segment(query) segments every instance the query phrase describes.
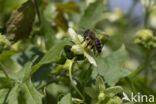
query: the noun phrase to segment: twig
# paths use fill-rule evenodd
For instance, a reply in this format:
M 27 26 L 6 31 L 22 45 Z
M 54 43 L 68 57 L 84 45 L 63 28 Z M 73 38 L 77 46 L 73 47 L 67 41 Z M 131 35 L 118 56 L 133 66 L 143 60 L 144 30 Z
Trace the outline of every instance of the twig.
M 34 3 L 36 11 L 39 21 L 39 27 L 41 24 L 41 20 L 39 7 L 37 0 L 32 0 L 33 4 Z
M 144 66 L 139 70 L 138 70 L 132 75 L 130 76 L 134 78 L 138 75 L 143 71 L 146 69 L 147 69 L 148 65 L 149 58 L 150 54 L 149 55 L 150 51 L 151 50 L 147 50 L 146 53 L 146 57 L 144 62 Z
M 75 84 L 72 78 L 72 67 L 74 59 L 71 64 L 70 62 L 69 73 L 69 78 L 71 82 L 71 83 L 75 90 L 79 95 L 82 99 L 84 102 L 84 97 L 75 85 Z

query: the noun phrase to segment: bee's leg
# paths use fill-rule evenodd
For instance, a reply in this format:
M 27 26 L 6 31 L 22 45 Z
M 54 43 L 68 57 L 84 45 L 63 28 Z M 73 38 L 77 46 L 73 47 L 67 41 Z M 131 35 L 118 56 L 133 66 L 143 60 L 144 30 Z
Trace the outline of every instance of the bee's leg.
M 96 51 L 95 46 L 93 50 L 94 55 L 96 55 Z
M 95 54 L 96 50 L 95 51 L 95 46 L 93 44 L 91 48 L 92 49 L 94 54 Z
M 82 44 L 86 39 L 85 39 L 80 43 Z
M 86 46 L 86 49 L 91 43 L 91 41 L 89 41 Z
M 94 45 L 92 45 L 91 49 L 95 48 L 94 47 Z

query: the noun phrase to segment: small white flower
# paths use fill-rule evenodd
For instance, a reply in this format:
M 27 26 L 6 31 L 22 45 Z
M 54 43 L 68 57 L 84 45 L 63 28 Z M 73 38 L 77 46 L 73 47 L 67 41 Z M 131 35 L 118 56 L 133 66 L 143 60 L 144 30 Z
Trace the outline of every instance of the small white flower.
M 105 99 L 105 94 L 102 92 L 100 92 L 98 96 L 98 99 L 101 101 Z
M 71 28 L 68 29 L 69 34 L 72 39 L 72 41 L 77 45 L 73 45 L 71 49 L 71 51 L 75 53 L 76 54 L 84 54 L 84 55 L 88 60 L 89 62 L 95 66 L 97 66 L 96 62 L 92 56 L 88 54 L 85 50 L 85 47 L 82 45 L 85 45 L 80 43 L 83 41 L 83 37 L 81 35 L 77 35 L 75 31 Z
M 84 38 L 80 35 L 78 35 L 78 37 L 80 41 L 81 42 L 82 42 Z
M 62 32 L 64 31 L 59 31 L 56 35 L 57 40 L 58 39 L 61 39 L 66 35 Z
M 84 50 L 84 55 L 88 60 L 88 61 L 96 67 L 97 67 L 97 65 L 95 59 L 86 52 Z
M 81 46 L 79 45 L 73 45 L 71 49 L 71 51 L 75 53 L 76 54 L 83 54 L 83 50 Z
M 156 0 L 141 0 L 142 4 L 146 7 L 154 5 L 155 1 Z
M 151 16 L 149 22 L 149 23 L 151 26 L 152 27 L 156 29 L 156 14 L 155 16 Z
M 69 28 L 68 31 L 69 34 L 72 39 L 72 41 L 76 44 L 80 44 L 80 41 L 77 34 L 76 33 L 72 28 Z

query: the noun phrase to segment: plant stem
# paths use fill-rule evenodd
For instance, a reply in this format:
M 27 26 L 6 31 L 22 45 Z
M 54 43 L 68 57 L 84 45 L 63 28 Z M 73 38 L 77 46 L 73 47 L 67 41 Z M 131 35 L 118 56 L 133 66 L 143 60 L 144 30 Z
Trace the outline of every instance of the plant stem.
M 147 68 L 149 59 L 149 50 L 146 50 L 146 57 L 144 65 L 143 70 L 146 69 L 145 72 L 144 76 L 145 75 L 144 77 L 144 81 L 146 85 L 147 81 L 148 73 L 149 72 Z M 149 11 L 151 7 L 150 6 L 152 5 L 150 5 L 146 7 L 145 10 L 145 14 L 144 27 L 146 30 L 148 27 L 148 19 L 150 15 L 150 11 Z
M 133 92 L 135 92 L 135 88 L 134 83 L 131 78 L 127 77 L 125 78 L 126 82 L 128 82 L 129 85 Z
M 75 84 L 72 78 L 72 70 L 73 60 L 70 64 L 69 71 L 69 78 L 71 82 L 71 83 L 75 90 L 79 95 L 82 99 L 84 102 L 84 97 L 75 85 Z
M 92 64 L 90 64 L 87 70 L 89 72 L 87 73 L 86 74 L 87 78 L 89 75 L 89 78 L 86 80 L 85 80 L 83 92 L 84 93 L 85 92 L 84 88 L 85 90 L 85 86 L 86 86 L 89 79 L 91 75 L 92 71 L 91 66 L 92 68 Z
M 150 51 L 150 50 L 147 49 L 146 52 L 146 56 L 145 60 L 144 65 L 141 69 L 136 71 L 133 76 L 134 77 L 135 77 L 139 74 L 144 70 L 147 68 L 150 54 L 149 55 Z M 145 7 L 145 15 L 144 24 L 144 28 L 147 29 L 148 27 L 148 20 L 150 13 L 149 11 L 150 7 Z M 146 72 L 145 77 L 148 75 L 148 70 L 146 70 L 145 74 Z
M 146 7 L 145 10 L 145 17 L 144 24 L 144 28 L 147 29 L 148 28 L 148 24 L 149 12 L 148 7 Z
M 131 77 L 135 78 L 136 76 L 140 74 L 140 73 L 146 69 L 147 69 L 149 58 L 150 54 L 150 50 L 147 50 L 146 53 L 146 57 L 144 62 L 144 66 L 139 70 L 136 71 Z
M 144 81 L 147 82 L 147 80 L 148 72 L 149 72 L 147 68 L 148 66 L 149 60 L 150 56 L 149 58 L 150 54 L 150 51 L 148 50 L 147 49 L 145 62 L 144 68 L 145 70 L 146 68 L 145 73 Z
M 5 75 L 8 80 L 9 78 L 8 74 L 1 63 L 0 64 L 0 69 L 2 69 L 2 70 Z
M 37 0 L 32 0 L 33 4 L 34 3 L 36 11 L 39 21 L 39 25 L 41 25 L 41 20 L 39 7 L 38 2 Z

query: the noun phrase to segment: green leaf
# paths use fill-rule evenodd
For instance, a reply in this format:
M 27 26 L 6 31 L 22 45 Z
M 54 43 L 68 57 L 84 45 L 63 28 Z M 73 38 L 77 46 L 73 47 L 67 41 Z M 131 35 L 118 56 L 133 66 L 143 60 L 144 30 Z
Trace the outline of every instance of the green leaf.
M 105 90 L 105 94 L 110 97 L 112 97 L 119 93 L 123 91 L 123 88 L 119 86 L 116 86 L 108 88 Z
M 28 62 L 23 66 L 25 67 L 21 70 L 19 71 L 21 72 L 17 73 L 19 77 L 18 76 L 19 80 L 20 80 L 24 81 L 30 78 L 31 77 L 31 73 L 29 73 L 33 70 L 31 70 L 32 62 Z
M 106 82 L 107 83 L 111 86 L 114 86 L 119 80 L 121 78 L 129 75 L 130 73 L 129 71 L 123 68 L 124 65 L 126 60 L 128 59 L 128 54 L 125 49 L 126 48 L 122 47 L 120 49 L 114 52 L 113 52 L 107 56 L 103 58 L 104 57 L 98 57 L 97 59 L 97 63 L 98 63 L 97 67 L 94 67 L 94 69 L 92 73 L 92 78 L 96 78 L 97 75 L 99 75 L 103 76 Z
M 57 95 L 61 93 L 65 93 L 69 92 L 69 88 L 61 84 L 51 83 L 53 84 L 49 84 L 46 88 L 47 93 L 53 96 L 57 97 Z
M 0 89 L 5 88 L 10 88 L 12 86 L 11 83 L 8 82 L 8 79 L 5 77 L 1 77 L 0 75 Z M 7 81 L 8 83 L 6 83 Z
M 96 85 L 99 91 L 104 91 L 105 89 L 105 85 L 103 80 L 99 75 L 96 79 Z
M 63 13 L 64 12 L 59 11 L 57 15 L 54 20 L 57 26 L 58 26 L 64 30 L 65 31 L 67 31 L 68 27 L 68 22 Z
M 18 99 L 19 85 L 20 84 L 15 84 L 15 85 L 11 90 L 8 96 L 7 100 L 8 104 L 18 104 L 18 100 L 16 99 Z
M 10 89 L 0 89 L 0 104 L 4 104 L 5 98 L 6 95 L 7 97 L 7 94 L 9 90 Z
M 28 80 L 24 83 L 16 84 L 15 85 L 11 90 L 8 96 L 7 100 L 8 104 L 42 104 L 42 99 L 43 95 L 38 92 L 32 84 L 31 80 L 30 79 Z
M 72 98 L 70 93 L 69 93 L 65 95 L 58 104 L 72 104 Z
M 63 40 L 59 42 L 54 45 L 44 56 L 39 63 L 42 64 L 48 64 L 49 63 L 58 61 L 61 57 L 62 51 L 63 53 L 64 46 L 68 45 L 72 45 L 71 44 L 70 42 L 66 40 Z
M 98 93 L 97 93 L 95 89 L 88 87 L 86 87 L 85 90 L 86 94 L 92 98 L 96 98 Z
M 32 1 L 33 0 L 28 0 L 28 1 L 24 3 L 18 8 L 13 12 L 9 20 L 8 19 L 7 28 L 7 33 L 10 40 L 15 40 L 15 41 L 22 38 L 28 37 L 32 29 L 32 25 L 34 21 L 35 17 L 35 10 L 34 6 L 35 7 Z
M 103 14 L 104 4 L 104 0 L 96 0 L 94 3 L 90 4 L 86 10 L 85 11 L 78 24 L 78 28 L 77 26 L 79 32 L 85 31 L 86 29 L 90 29 L 94 27 L 95 26 L 97 22 L 101 21 L 103 18 Z
M 40 35 L 44 35 L 47 40 L 46 43 L 46 45 L 48 48 L 52 46 L 50 45 L 53 45 L 56 41 L 55 33 L 56 33 L 54 28 L 51 26 L 51 22 L 48 21 L 45 14 L 43 13 L 42 12 L 41 19 L 41 24 Z
M 56 8 L 61 11 L 63 12 L 70 13 L 75 13 L 80 11 L 79 8 L 79 7 L 75 2 L 69 1 L 70 2 L 62 3 L 56 3 Z
M 18 52 L 16 52 L 12 50 L 7 50 L 9 51 L 3 51 L 0 55 L 0 61 L 7 69 L 13 72 L 19 70 L 20 69 L 20 65 L 15 61 L 11 59 L 12 56 L 17 53 Z M 10 69 L 11 69 L 12 70 L 10 70 Z
M 32 80 L 28 80 L 25 85 L 26 86 L 25 91 L 25 92 L 29 94 L 30 95 L 26 96 L 27 102 L 27 104 L 42 104 L 42 101 L 43 95 L 38 92 L 33 85 L 31 81 Z M 27 99 L 30 99 L 31 96 L 32 101 L 31 102 Z
M 11 43 L 6 37 L 4 34 L 3 36 L 0 32 L 0 52 L 4 51 L 2 50 L 6 50 L 10 49 Z
M 38 92 L 33 85 L 31 81 L 31 73 L 32 62 L 28 62 L 23 66 L 25 67 L 18 72 L 16 73 L 8 73 L 9 77 L 9 79 L 8 80 L 4 80 L 5 77 L 2 75 L 0 75 L 1 76 L 0 79 L 2 80 L 1 83 L 1 87 L 4 87 L 11 88 L 11 91 L 7 94 L 9 95 L 6 95 L 3 99 L 6 97 L 7 101 L 6 99 L 7 104 L 42 104 L 42 99 L 43 95 Z M 9 84 L 4 84 L 7 82 Z M 9 85 L 10 83 L 10 87 Z
M 46 54 L 44 56 L 39 63 L 34 66 L 33 67 L 32 72 L 30 73 L 34 73 L 38 68 L 44 64 L 46 64 L 58 61 L 60 58 L 61 60 L 61 55 L 65 46 L 68 45 L 72 45 L 70 44 L 72 43 L 67 40 L 63 40 L 57 43 L 51 48 L 50 48 Z
M 30 78 L 31 78 L 32 64 L 34 63 L 30 62 L 27 62 L 21 70 L 15 73 L 8 73 L 10 79 L 18 82 L 22 82 L 21 83 L 29 79 Z
M 57 15 L 54 20 L 56 24 L 60 27 L 65 31 L 67 31 L 68 27 L 68 22 L 64 15 L 64 11 L 66 13 L 74 13 L 79 12 L 79 7 L 75 2 L 69 1 L 70 2 L 62 3 L 56 3 L 57 13 L 58 11 Z
M 7 99 L 8 104 L 42 104 L 42 99 L 43 95 L 40 94 L 34 87 L 31 82 L 31 80 L 29 80 L 25 83 L 19 84 L 17 84 L 14 86 L 9 94 L 8 98 Z M 22 99 L 24 100 L 21 100 Z

